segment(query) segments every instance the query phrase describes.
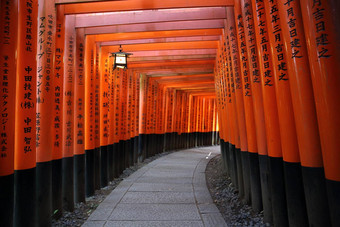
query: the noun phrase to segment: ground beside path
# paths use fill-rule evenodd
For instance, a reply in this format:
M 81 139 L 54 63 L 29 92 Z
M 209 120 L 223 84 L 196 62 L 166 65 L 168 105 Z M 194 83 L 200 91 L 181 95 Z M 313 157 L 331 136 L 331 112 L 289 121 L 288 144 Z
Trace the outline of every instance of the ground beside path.
M 145 226 L 149 227 L 154 226 L 191 226 L 195 227 L 202 226 L 226 226 L 224 219 L 214 204 L 206 184 L 205 172 L 206 166 L 210 159 L 219 154 L 219 146 L 214 147 L 196 148 L 175 152 L 155 160 L 141 168 L 125 179 L 114 189 L 90 216 L 83 226 L 87 227 L 90 226 Z

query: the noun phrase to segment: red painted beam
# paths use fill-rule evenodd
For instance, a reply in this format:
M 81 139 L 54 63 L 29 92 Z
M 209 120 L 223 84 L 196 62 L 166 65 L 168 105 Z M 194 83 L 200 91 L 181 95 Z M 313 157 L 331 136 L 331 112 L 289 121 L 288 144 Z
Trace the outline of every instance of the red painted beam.
M 195 49 L 175 50 L 164 50 L 144 51 L 140 51 L 136 52 L 132 51 L 129 52 L 133 54 L 131 57 L 131 58 L 136 57 L 145 57 L 164 56 L 170 56 L 168 57 L 175 56 L 187 56 L 204 55 L 209 54 L 207 55 L 212 55 L 216 56 L 216 49 L 212 48 L 209 49 Z
M 197 65 L 201 65 L 203 64 L 208 65 L 212 65 L 212 67 L 215 63 L 215 60 L 198 60 L 196 61 L 168 61 L 149 63 L 145 63 L 141 62 L 141 63 L 128 64 L 129 69 L 144 68 L 150 68 L 155 67 L 155 68 L 159 67 L 170 66 L 185 66 L 190 65 L 188 66 Z
M 204 20 L 172 22 L 152 23 L 138 24 L 116 25 L 109 26 L 91 27 L 85 28 L 85 35 L 93 34 L 97 34 L 120 33 L 136 32 L 159 31 L 183 30 L 198 29 L 218 29 L 224 28 L 224 20 L 220 19 L 214 20 Z
M 123 49 L 125 52 L 138 51 L 144 51 L 165 50 L 173 50 L 194 49 L 216 49 L 217 47 L 217 41 L 196 41 L 194 42 L 187 42 L 165 43 L 161 43 L 141 44 L 137 44 L 124 46 Z M 119 46 L 103 46 L 101 50 L 111 52 L 115 52 L 119 51 Z
M 218 36 L 222 35 L 222 29 L 191 29 L 187 30 L 183 30 L 161 31 L 156 31 L 138 32 L 120 33 L 102 34 L 94 35 L 96 41 L 103 41 L 101 42 L 108 41 L 130 40 L 145 39 L 154 39 L 155 37 L 160 38 L 182 37 L 197 36 Z
M 125 45 L 137 44 L 154 43 L 159 43 L 178 42 L 184 42 L 203 41 L 218 41 L 220 38 L 220 36 L 195 36 L 191 37 L 181 37 L 161 38 L 146 39 L 126 40 L 119 40 L 103 42 L 100 43 L 101 46 L 106 46 Z
M 143 57 L 130 56 L 128 60 L 129 63 L 138 62 L 142 62 L 140 61 L 147 62 L 153 62 L 162 61 L 169 60 L 167 61 L 186 60 L 196 60 L 211 59 L 215 59 L 216 55 L 210 54 L 206 54 L 202 55 L 182 55 L 176 56 L 178 55 L 162 56 L 151 56 Z
M 151 23 L 159 22 L 182 21 L 202 20 L 217 19 L 226 19 L 225 7 L 212 7 L 210 8 L 196 8 L 176 9 L 154 10 L 150 10 L 119 12 L 100 13 L 86 14 L 76 15 L 76 27 L 88 27 L 109 26 L 114 25 Z
M 234 6 L 234 0 L 192 0 L 188 1 L 178 0 L 139 0 L 117 1 L 103 1 L 99 2 L 97 1 L 87 2 L 79 3 L 74 0 L 56 0 L 56 4 L 65 4 L 65 14 L 75 14 L 86 13 L 105 12 L 124 11 L 139 10 L 165 9 L 180 8 L 185 8 L 208 7 L 213 7 Z

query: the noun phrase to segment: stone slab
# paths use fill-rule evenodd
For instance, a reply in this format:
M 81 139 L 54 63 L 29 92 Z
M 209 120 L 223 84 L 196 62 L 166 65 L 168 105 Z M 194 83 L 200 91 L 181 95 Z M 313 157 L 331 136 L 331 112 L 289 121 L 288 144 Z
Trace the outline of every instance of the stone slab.
M 165 177 L 143 177 L 145 176 L 141 177 L 135 182 L 144 183 L 163 183 L 180 184 L 185 184 L 192 183 L 192 178 L 190 177 L 181 178 L 173 177 L 163 178 Z
M 197 221 L 201 220 L 198 210 L 195 204 L 118 204 L 114 210 L 108 220 L 131 221 L 169 221 L 182 220 L 189 221 L 187 220 L 193 221 Z
M 202 227 L 204 226 L 202 222 L 203 221 L 108 221 L 105 225 L 105 227 Z
M 123 198 L 122 197 L 121 203 L 129 203 L 133 204 L 146 203 L 157 204 L 172 203 L 178 204 L 185 203 L 190 203 L 194 204 L 195 202 L 194 194 L 191 192 L 172 192 L 169 191 L 165 192 L 127 192 Z
M 212 213 L 210 214 L 202 214 L 202 216 L 204 224 L 205 227 L 228 227 L 223 218 L 221 214 L 219 213 Z
M 129 191 L 147 191 L 151 192 L 164 191 L 170 191 L 187 192 L 191 192 L 193 191 L 193 187 L 192 184 L 189 183 L 185 184 L 180 184 L 160 183 L 135 183 L 130 187 Z

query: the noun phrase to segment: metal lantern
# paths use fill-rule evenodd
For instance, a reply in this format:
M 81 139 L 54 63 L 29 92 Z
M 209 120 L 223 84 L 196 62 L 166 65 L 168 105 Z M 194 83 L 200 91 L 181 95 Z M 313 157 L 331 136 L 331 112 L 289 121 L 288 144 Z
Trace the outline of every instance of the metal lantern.
M 120 52 L 116 52 L 112 53 L 112 57 L 114 57 L 113 71 L 114 70 L 117 68 L 121 68 L 124 69 L 128 68 L 127 65 L 127 59 L 129 55 L 133 55 L 131 53 L 127 53 L 123 52 L 122 47 L 120 44 L 119 51 Z

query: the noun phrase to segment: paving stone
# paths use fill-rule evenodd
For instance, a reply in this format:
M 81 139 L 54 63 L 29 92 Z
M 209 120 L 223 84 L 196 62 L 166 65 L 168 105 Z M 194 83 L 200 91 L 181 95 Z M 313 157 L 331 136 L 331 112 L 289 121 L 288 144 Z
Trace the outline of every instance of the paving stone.
M 122 199 L 126 192 L 126 191 L 117 191 L 113 193 L 109 193 L 111 194 L 107 196 L 103 202 L 104 203 L 112 204 L 110 205 L 113 207 Z
M 163 203 L 174 203 L 178 204 L 185 203 L 190 203 L 194 204 L 195 202 L 194 194 L 191 192 L 171 192 L 167 191 L 169 192 L 127 192 L 123 198 L 122 197 L 121 203 L 156 203 L 162 204 Z
M 107 220 L 112 212 L 114 207 L 112 204 L 106 203 L 101 203 L 93 213 L 92 213 L 88 219 L 89 220 L 96 221 Z
M 219 213 L 219 211 L 217 207 L 216 208 L 215 204 L 208 203 L 210 204 L 198 204 L 198 207 L 201 214 L 210 213 Z
M 204 224 L 205 227 L 228 227 L 223 218 L 221 214 L 219 213 L 211 213 L 209 214 L 202 214 L 202 216 Z
M 109 219 L 110 220 L 118 220 L 122 221 L 124 220 L 128 221 L 141 220 L 139 221 L 158 220 L 163 221 L 167 220 L 171 221 L 176 220 L 201 220 L 198 210 L 195 204 L 118 204 L 116 208 L 113 211 Z
M 180 184 L 160 183 L 135 183 L 130 187 L 129 191 L 147 191 L 151 192 L 162 191 L 174 191 L 187 192 L 191 192 L 193 191 L 193 187 L 192 184 Z
M 176 178 L 189 177 L 193 177 L 193 172 L 188 172 L 172 171 L 162 172 L 152 171 L 148 171 L 142 176 L 145 177 L 160 177 L 167 178 L 171 177 Z
M 87 221 L 81 226 L 84 227 L 103 227 L 105 223 L 105 221 Z
M 200 204 L 213 203 L 213 201 L 209 192 L 208 189 L 196 190 L 194 187 L 194 191 L 197 203 Z
M 203 221 L 108 221 L 105 225 L 105 227 L 153 227 L 202 227 L 204 226 L 202 222 Z
M 135 182 L 150 183 L 163 183 L 180 184 L 185 184 L 192 183 L 192 177 L 179 178 L 173 177 L 163 178 L 165 177 L 144 177 L 144 176 L 140 178 Z

